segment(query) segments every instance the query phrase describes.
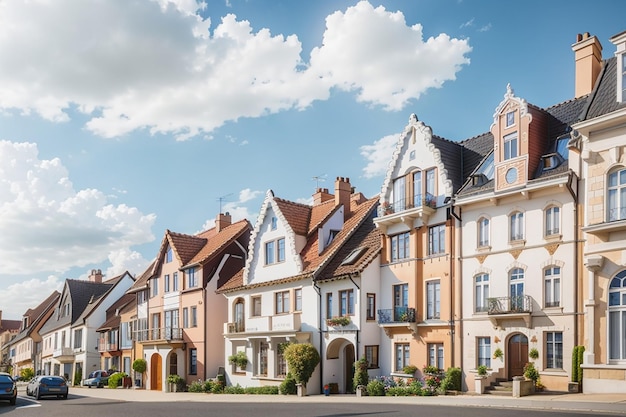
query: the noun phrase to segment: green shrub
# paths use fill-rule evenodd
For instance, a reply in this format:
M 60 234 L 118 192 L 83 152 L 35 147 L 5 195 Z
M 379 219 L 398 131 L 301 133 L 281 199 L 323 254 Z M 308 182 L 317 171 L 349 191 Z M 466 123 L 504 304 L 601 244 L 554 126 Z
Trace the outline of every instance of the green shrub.
M 234 386 L 228 386 L 224 388 L 224 394 L 243 394 L 245 393 L 245 389 L 238 384 Z
M 534 384 L 536 384 L 539 377 L 540 376 L 538 370 L 535 368 L 534 363 L 530 362 L 525 365 L 524 370 L 524 376 L 529 379 L 533 381 Z
M 355 371 L 353 379 L 353 388 L 355 392 L 357 388 L 360 385 L 366 386 L 369 381 L 368 366 L 367 358 L 363 357 L 356 362 L 355 363 Z
M 385 396 L 385 389 L 384 384 L 381 380 L 376 379 L 371 381 L 367 384 L 367 394 L 370 396 Z
M 245 388 L 245 393 L 247 394 L 264 395 L 275 395 L 279 394 L 279 387 L 277 386 L 263 386 L 259 387 L 249 387 Z
M 22 368 L 20 371 L 20 377 L 22 380 L 23 381 L 29 381 L 35 376 L 34 369 L 32 368 Z
M 187 388 L 188 392 L 192 392 L 196 393 L 207 392 L 206 387 L 206 383 L 210 382 L 208 381 L 204 382 L 199 380 L 198 381 L 194 381 L 190 384 L 189 384 Z
M 147 369 L 147 362 L 145 359 L 139 358 L 134 361 L 132 365 L 133 370 L 141 374 L 145 373 Z
M 572 353 L 572 367 L 571 378 L 572 382 L 582 383 L 583 371 L 580 366 L 583 362 L 584 350 L 585 350 L 584 346 L 574 346 Z
M 302 383 L 305 387 L 320 361 L 320 357 L 319 353 L 313 345 L 309 343 L 297 344 L 291 344 L 285 348 L 284 355 L 290 370 L 297 383 Z
M 224 385 L 222 381 L 218 380 L 214 380 L 216 381 L 213 381 L 213 385 L 211 388 L 210 392 L 215 394 L 219 394 L 224 392 L 225 385 Z
M 409 375 L 414 375 L 418 368 L 416 366 L 412 365 L 408 365 L 403 368 L 402 372 Z
M 83 369 L 79 368 L 75 371 L 73 385 L 78 386 L 82 385 L 81 384 L 82 378 L 82 370 Z
M 214 388 L 215 383 L 213 380 L 209 379 L 208 379 L 204 381 L 203 386 L 203 392 L 208 392 L 208 393 L 212 392 L 213 386 Z
M 585 347 L 581 345 L 578 351 L 578 361 L 579 365 L 578 374 L 578 382 L 582 384 L 583 382 L 583 369 L 579 366 L 583 364 L 584 360 L 584 357 Z
M 297 388 L 295 378 L 290 374 L 292 373 L 288 373 L 286 377 L 282 383 L 280 385 L 280 393 L 284 395 L 296 395 L 297 393 Z
M 406 396 L 410 395 L 408 390 L 407 387 L 391 387 L 387 390 L 386 395 L 389 396 Z
M 122 385 L 123 379 L 124 377 L 129 376 L 125 373 L 121 372 L 117 372 L 108 377 L 108 387 L 113 389 L 118 387 Z
M 441 388 L 445 391 L 451 390 L 454 391 L 462 391 L 462 372 L 460 368 L 456 367 L 450 367 L 447 371 L 445 376 L 441 384 Z M 484 374 L 481 374 L 481 368 L 479 365 L 479 375 L 486 375 L 487 368 L 483 364 L 484 369 Z

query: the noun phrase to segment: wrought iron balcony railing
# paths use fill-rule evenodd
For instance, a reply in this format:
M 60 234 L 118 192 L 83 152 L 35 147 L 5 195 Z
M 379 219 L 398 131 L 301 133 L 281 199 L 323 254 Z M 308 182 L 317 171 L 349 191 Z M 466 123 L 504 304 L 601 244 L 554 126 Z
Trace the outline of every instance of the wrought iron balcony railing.
M 181 328 L 165 327 L 167 328 L 154 328 L 146 330 L 139 330 L 135 332 L 135 340 L 140 342 L 151 341 L 169 341 L 173 340 L 178 341 L 183 340 L 183 329 Z
M 528 313 L 532 312 L 532 297 L 525 295 L 519 295 L 521 296 L 503 297 L 492 297 L 487 299 L 488 314 L 500 314 L 523 313 Z
M 415 208 L 425 207 L 436 208 L 437 197 L 429 193 L 422 195 L 417 195 L 412 198 L 397 199 L 392 203 L 387 202 L 379 207 L 379 216 L 392 214 Z
M 408 323 L 416 323 L 417 316 L 415 308 L 403 307 L 396 307 L 392 309 L 382 309 L 378 310 L 378 323 L 381 324 Z

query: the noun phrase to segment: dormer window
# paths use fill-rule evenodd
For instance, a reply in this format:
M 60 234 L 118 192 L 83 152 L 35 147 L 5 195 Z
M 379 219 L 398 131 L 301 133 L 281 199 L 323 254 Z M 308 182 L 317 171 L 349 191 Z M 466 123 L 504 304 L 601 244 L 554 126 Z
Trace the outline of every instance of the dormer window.
M 483 174 L 475 174 L 471 176 L 472 180 L 472 186 L 478 187 L 483 185 L 488 181 L 487 177 Z
M 559 154 L 557 153 L 550 153 L 552 154 L 543 155 L 542 157 L 543 171 L 547 171 L 555 168 L 559 166 L 563 161 Z
M 330 230 L 329 236 L 327 241 L 325 247 L 328 247 L 337 235 L 339 232 L 339 230 Z
M 365 247 L 360 247 L 355 249 L 342 261 L 341 265 L 353 265 L 362 255 L 368 249 Z
M 504 160 L 515 158 L 518 156 L 518 137 L 517 132 L 515 132 L 504 136 L 503 141 L 504 139 Z

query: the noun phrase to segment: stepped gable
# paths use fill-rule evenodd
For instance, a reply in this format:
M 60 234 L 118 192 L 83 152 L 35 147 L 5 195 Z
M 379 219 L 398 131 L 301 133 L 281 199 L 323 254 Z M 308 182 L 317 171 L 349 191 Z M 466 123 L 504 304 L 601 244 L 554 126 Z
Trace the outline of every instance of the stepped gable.
M 215 227 L 206 232 L 201 233 L 204 236 L 211 235 L 211 237 L 206 239 L 206 243 L 189 261 L 185 266 L 204 262 L 221 251 L 225 247 L 247 230 L 252 228 L 247 220 L 242 220 L 225 227 L 219 233 L 215 231 Z
M 294 202 L 276 197 L 274 197 L 274 201 L 287 222 L 296 235 L 306 236 L 308 233 L 308 228 L 312 210 L 311 206 Z

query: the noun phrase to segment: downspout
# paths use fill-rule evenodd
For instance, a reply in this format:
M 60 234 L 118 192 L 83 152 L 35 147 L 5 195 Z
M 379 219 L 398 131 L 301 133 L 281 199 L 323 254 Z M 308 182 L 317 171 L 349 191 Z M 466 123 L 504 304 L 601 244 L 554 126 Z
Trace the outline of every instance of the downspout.
M 574 253 L 574 275 L 576 278 L 576 285 L 574 285 L 574 296 L 576 307 L 574 325 L 574 333 L 576 340 L 576 345 L 580 344 L 584 341 L 580 337 L 578 330 L 579 313 L 583 313 L 579 307 L 582 307 L 582 302 L 579 302 L 579 274 L 580 272 L 578 251 L 579 253 L 579 243 L 581 239 L 579 227 L 578 211 L 578 207 L 579 183 L 578 179 L 574 173 L 570 172 L 566 186 L 571 196 L 574 203 L 574 228 L 576 235 L 575 234 Z M 576 191 L 574 191 L 571 183 L 576 179 Z
M 320 380 L 319 382 L 320 392 L 323 392 L 323 387 L 324 359 L 324 353 L 322 349 L 322 343 L 323 339 L 322 330 L 322 303 L 321 288 L 317 284 L 314 277 L 312 279 L 314 288 L 317 293 L 318 297 L 318 327 L 319 341 L 320 363 Z
M 355 360 L 357 361 L 360 359 L 359 356 L 360 330 L 361 325 L 361 321 L 360 319 L 359 325 L 356 331 L 356 345 Z M 360 290 L 360 288 L 357 284 L 353 279 L 352 274 L 349 274 L 349 277 L 352 282 L 357 289 L 359 294 L 359 302 L 360 300 L 359 306 L 363 305 L 362 302 L 362 294 Z M 359 317 L 361 317 L 360 315 L 359 313 Z
M 455 263 L 454 256 L 458 260 L 457 263 L 461 263 L 462 259 L 462 233 L 463 229 L 461 216 L 462 208 L 459 206 L 459 214 L 457 215 L 454 210 L 455 207 L 452 201 L 449 208 L 449 212 L 452 217 L 458 221 L 459 225 L 459 230 L 456 234 L 456 226 L 453 228 L 454 232 L 455 247 L 456 251 L 453 252 L 450 260 L 451 268 L 451 274 L 453 270 L 456 278 L 455 284 L 456 296 L 450 300 L 454 301 L 457 312 L 458 315 L 462 314 L 462 267 L 454 268 Z M 451 303 L 450 307 L 451 311 L 451 324 L 452 358 L 452 367 L 454 367 L 456 354 L 455 349 L 456 321 L 454 320 L 452 302 Z M 461 352 L 459 359 L 459 367 L 463 370 L 463 337 L 459 337 L 459 352 Z M 463 323 L 461 319 L 458 321 L 459 333 L 463 335 L 462 325 Z M 451 294 L 452 292 L 452 285 L 451 287 Z M 458 250 L 458 256 L 456 256 Z

